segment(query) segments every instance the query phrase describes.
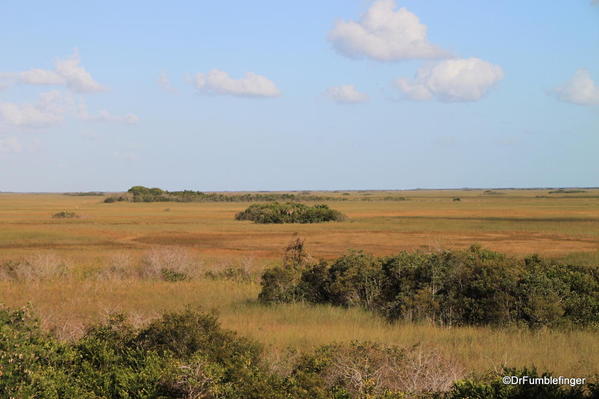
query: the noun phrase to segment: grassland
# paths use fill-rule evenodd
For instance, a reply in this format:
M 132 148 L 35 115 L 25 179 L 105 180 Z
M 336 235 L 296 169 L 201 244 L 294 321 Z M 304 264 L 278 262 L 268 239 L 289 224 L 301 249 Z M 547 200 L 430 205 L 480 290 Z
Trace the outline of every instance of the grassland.
M 599 373 L 599 339 L 596 331 L 538 331 L 480 328 L 441 328 L 428 325 L 400 324 L 392 325 L 364 311 L 298 304 L 272 307 L 259 306 L 255 301 L 259 288 L 258 277 L 263 268 L 278 261 L 286 244 L 296 236 L 304 237 L 311 253 L 317 257 L 331 258 L 342 254 L 349 248 L 363 249 L 377 255 L 391 254 L 403 249 L 463 248 L 477 242 L 491 249 L 519 256 L 535 253 L 583 264 L 599 263 L 599 190 L 587 190 L 583 193 L 561 193 L 549 194 L 549 190 L 503 190 L 487 194 L 483 190 L 437 191 L 418 190 L 397 192 L 351 192 L 325 193 L 340 199 L 326 203 L 350 217 L 347 222 L 310 225 L 263 225 L 234 220 L 234 215 L 247 207 L 247 203 L 102 203 L 103 197 L 51 194 L 0 194 L 0 262 L 35 256 L 42 259 L 58 259 L 69 266 L 71 272 L 65 277 L 26 282 L 0 281 L 0 302 L 10 306 L 24 306 L 29 303 L 40 316 L 45 327 L 66 340 L 80 335 L 86 325 L 115 312 L 127 312 L 135 323 L 143 324 L 165 311 L 199 306 L 217 310 L 224 326 L 257 339 L 272 348 L 271 355 L 277 357 L 288 347 L 303 349 L 334 341 L 369 340 L 405 345 L 433 346 L 456 358 L 469 370 L 484 371 L 506 364 L 512 366 L 532 365 L 564 375 L 581 376 Z M 245 268 L 253 278 L 249 282 L 202 279 L 176 283 L 117 277 L 100 273 L 116 264 L 134 268 L 150 250 L 174 247 L 185 253 L 200 271 L 219 270 L 232 266 Z M 57 219 L 51 216 L 65 210 L 76 212 L 79 218 Z

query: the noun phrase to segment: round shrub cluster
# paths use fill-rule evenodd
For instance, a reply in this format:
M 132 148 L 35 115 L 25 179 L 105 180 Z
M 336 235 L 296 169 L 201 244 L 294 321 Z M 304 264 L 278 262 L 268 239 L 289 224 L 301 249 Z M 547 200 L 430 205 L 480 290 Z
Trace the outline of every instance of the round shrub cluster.
M 313 206 L 309 206 L 304 204 L 291 202 L 283 203 L 273 202 L 264 204 L 253 204 L 246 209 L 235 216 L 235 220 L 250 220 L 256 223 L 265 224 L 298 223 L 318 223 L 332 221 L 343 221 L 347 217 L 337 210 L 331 209 L 326 204 L 318 204 Z

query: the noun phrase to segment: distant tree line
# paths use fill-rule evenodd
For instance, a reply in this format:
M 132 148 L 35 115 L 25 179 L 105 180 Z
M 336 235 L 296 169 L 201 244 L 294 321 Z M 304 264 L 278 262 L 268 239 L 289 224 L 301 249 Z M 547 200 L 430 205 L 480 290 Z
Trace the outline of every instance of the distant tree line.
M 312 206 L 308 206 L 304 204 L 291 202 L 283 203 L 274 202 L 263 204 L 253 204 L 243 211 L 236 214 L 235 220 L 250 220 L 256 223 L 265 224 L 298 223 L 318 223 L 332 221 L 342 221 L 346 219 L 345 215 L 338 211 L 330 208 L 324 204 L 319 204 Z
M 359 191 L 360 195 L 350 196 L 350 193 L 345 192 L 337 196 L 317 195 L 313 194 L 309 191 L 303 191 L 295 193 L 272 193 L 268 192 L 260 193 L 209 193 L 198 191 L 187 190 L 179 191 L 168 191 L 157 188 L 150 188 L 142 186 L 133 186 L 125 193 L 118 193 L 107 196 L 104 200 L 105 203 L 124 202 L 258 202 L 291 201 L 295 202 L 302 201 L 310 202 L 329 201 L 341 201 L 354 200 L 371 201 L 375 200 L 386 201 L 406 201 L 406 197 L 394 195 L 373 198 L 368 196 L 372 195 L 372 192 Z M 85 196 L 90 195 L 102 195 L 102 193 L 68 193 L 65 195 L 80 195 Z
M 106 194 L 103 192 L 98 192 L 92 191 L 90 192 L 72 192 L 64 193 L 64 195 L 71 196 L 103 196 Z
M 114 195 L 106 198 L 104 202 L 108 203 L 121 201 L 142 202 L 256 202 L 279 201 L 321 201 L 334 199 L 338 201 L 343 199 L 337 198 L 314 195 L 303 193 L 296 194 L 282 193 L 233 193 L 229 194 L 217 193 L 206 193 L 198 191 L 185 190 L 183 191 L 168 191 L 157 188 L 149 188 L 142 186 L 134 186 L 129 189 L 126 195 L 120 194 Z
M 522 260 L 513 258 L 475 246 L 468 249 L 427 253 L 404 251 L 394 256 L 378 257 L 359 251 L 353 251 L 332 261 L 315 261 L 305 253 L 303 241 L 299 240 L 289 246 L 282 265 L 266 270 L 262 277 L 262 288 L 258 299 L 264 303 L 285 303 L 301 301 L 318 304 L 329 304 L 346 307 L 359 306 L 385 316 L 388 320 L 429 321 L 439 325 L 520 325 L 532 327 L 586 326 L 599 327 L 599 267 L 565 265 L 533 255 Z

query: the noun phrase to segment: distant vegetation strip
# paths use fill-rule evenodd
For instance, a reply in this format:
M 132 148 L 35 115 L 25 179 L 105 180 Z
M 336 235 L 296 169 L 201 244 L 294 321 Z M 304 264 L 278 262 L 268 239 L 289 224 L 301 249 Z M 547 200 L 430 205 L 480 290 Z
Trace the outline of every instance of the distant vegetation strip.
M 249 220 L 261 224 L 301 223 L 303 224 L 310 223 L 319 223 L 331 221 L 342 221 L 346 219 L 346 216 L 337 210 L 331 209 L 326 204 L 319 204 L 312 206 L 308 206 L 304 204 L 291 202 L 283 203 L 274 202 L 265 204 L 254 204 L 250 206 L 245 210 L 235 215 L 235 220 Z
M 368 193 L 360 192 L 356 195 L 344 192 L 336 196 L 315 195 L 308 191 L 303 191 L 295 193 L 211 193 L 189 190 L 179 191 L 169 191 L 158 188 L 150 188 L 142 186 L 133 186 L 125 193 L 118 193 L 107 196 L 104 200 L 105 203 L 124 202 L 271 202 L 275 201 L 308 202 L 337 201 L 346 201 L 350 200 L 359 201 L 370 201 L 374 200 L 391 201 L 406 201 L 406 197 L 395 195 L 387 195 L 383 197 L 372 198 L 367 196 L 373 193 Z M 100 193 L 67 193 L 64 195 L 83 196 L 101 195 Z
M 127 201 L 134 202 L 261 202 L 284 201 L 308 201 L 345 200 L 342 198 L 314 195 L 306 193 L 291 194 L 285 193 L 233 193 L 229 194 L 217 193 L 206 193 L 198 191 L 185 190 L 183 191 L 168 191 L 157 188 L 149 188 L 142 186 L 135 186 L 130 188 L 126 194 L 117 194 L 106 198 L 104 202 L 110 203 L 111 202 Z
M 378 257 L 359 251 L 354 251 L 332 261 L 314 261 L 304 250 L 303 242 L 299 239 L 288 247 L 282 265 L 266 270 L 262 277 L 262 289 L 258 299 L 264 303 L 287 303 L 300 301 L 318 304 L 329 304 L 346 307 L 358 306 L 385 316 L 389 320 L 426 321 L 445 326 L 460 325 L 521 326 L 536 327 L 599 327 L 599 266 L 578 266 L 566 265 L 533 256 L 520 260 L 474 246 L 469 249 L 428 253 L 404 251 L 394 256 Z
M 103 196 L 106 194 L 103 192 L 67 192 L 69 193 L 64 193 L 64 195 L 71 196 Z

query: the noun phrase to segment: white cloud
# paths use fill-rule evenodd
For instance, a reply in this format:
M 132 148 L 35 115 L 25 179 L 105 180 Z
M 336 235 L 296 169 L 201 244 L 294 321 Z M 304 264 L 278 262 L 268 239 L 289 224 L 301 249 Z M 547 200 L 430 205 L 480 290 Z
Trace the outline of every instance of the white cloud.
M 66 82 L 64 78 L 56 72 L 47 70 L 39 69 L 30 69 L 32 70 L 21 72 L 18 74 L 20 82 L 33 85 L 64 85 Z
M 588 70 L 584 69 L 579 69 L 569 81 L 564 84 L 564 85 L 553 90 L 559 100 L 580 105 L 594 105 L 599 104 L 599 87 L 592 79 Z
M 101 110 L 96 114 L 90 114 L 85 103 L 81 102 L 78 108 L 78 117 L 83 120 L 87 121 L 102 122 L 111 122 L 128 124 L 132 125 L 138 123 L 140 119 L 137 115 L 130 113 L 123 115 L 115 115 L 106 110 Z
M 12 74 L 4 73 L 0 73 L 0 90 L 7 88 L 12 85 L 14 79 Z
M 115 115 L 105 110 L 102 110 L 95 114 L 89 112 L 85 103 L 81 98 L 77 100 L 70 94 L 58 91 L 42 92 L 35 103 L 26 103 L 22 104 L 7 102 L 0 102 L 0 121 L 10 126 L 16 127 L 35 128 L 42 128 L 47 127 L 61 123 L 68 116 L 87 121 L 110 122 L 130 124 L 135 124 L 140 120 L 137 115 L 130 113 L 123 115 Z
M 14 137 L 8 137 L 4 138 L 0 138 L 0 153 L 17 153 L 22 151 L 22 146 L 18 140 Z
M 229 95 L 243 97 L 275 97 L 281 94 L 275 83 L 264 76 L 249 72 L 245 74 L 243 78 L 238 79 L 234 79 L 226 72 L 214 69 L 206 73 L 198 73 L 195 77 L 195 86 L 201 92 L 209 94 Z
M 334 101 L 338 103 L 347 104 L 356 103 L 360 103 L 364 102 L 368 100 L 368 96 L 364 93 L 360 92 L 352 85 L 342 85 L 338 86 L 332 87 L 326 90 L 325 94 Z
M 69 88 L 77 92 L 96 92 L 105 90 L 105 88 L 93 79 L 90 73 L 85 70 L 80 64 L 80 59 L 78 54 L 76 51 L 71 57 L 61 60 L 56 61 L 56 72 L 65 79 L 66 85 Z
M 457 102 L 476 101 L 482 98 L 504 75 L 501 67 L 477 58 L 470 58 L 466 59 L 449 59 L 435 64 L 422 67 L 418 70 L 415 79 L 399 78 L 395 83 L 396 87 L 401 91 L 407 99 L 416 100 L 428 100 L 435 99 L 445 102 Z
M 165 91 L 171 93 L 176 93 L 179 91 L 174 87 L 173 87 L 168 77 L 165 73 L 161 73 L 159 77 L 158 82 L 159 86 Z
M 69 106 L 69 100 L 61 93 L 57 91 L 41 93 L 37 102 L 33 104 L 21 104 L 6 102 L 0 102 L 0 120 L 10 125 L 20 127 L 32 127 L 37 128 L 42 127 L 46 127 L 60 123 L 64 118 L 64 116 Z
M 428 59 L 443 58 L 448 56 L 447 52 L 430 43 L 427 38 L 427 26 L 421 23 L 418 17 L 405 8 L 395 11 L 396 5 L 394 0 L 377 0 L 361 18 L 359 22 L 353 21 L 339 21 L 328 36 L 336 50 L 345 55 L 354 58 L 368 57 L 380 61 L 394 61 L 412 59 Z
M 51 70 L 41 69 L 37 68 L 15 73 L 0 73 L 0 88 L 13 84 L 17 82 L 25 84 L 36 85 L 43 85 L 64 86 L 78 93 L 86 93 L 102 91 L 107 89 L 94 80 L 90 73 L 80 65 L 80 60 L 79 55 L 76 51 L 72 56 L 64 59 L 58 59 L 55 63 L 55 69 Z
M 134 124 L 138 123 L 140 119 L 137 115 L 130 113 L 123 115 L 115 115 L 105 110 L 101 110 L 95 115 L 88 115 L 81 118 L 84 120 L 102 122 L 112 122 L 130 124 Z

